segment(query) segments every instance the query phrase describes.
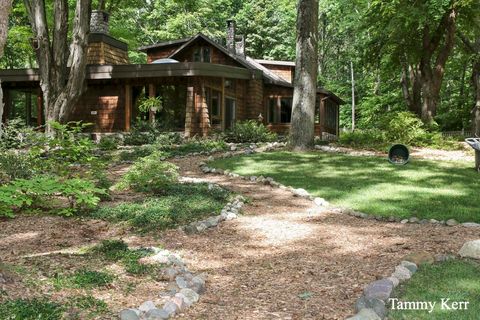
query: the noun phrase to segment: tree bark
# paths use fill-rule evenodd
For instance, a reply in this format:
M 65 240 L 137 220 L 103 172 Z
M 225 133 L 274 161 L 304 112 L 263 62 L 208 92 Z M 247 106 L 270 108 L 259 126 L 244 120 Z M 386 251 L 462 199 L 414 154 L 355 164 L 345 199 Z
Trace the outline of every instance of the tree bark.
M 8 19 L 9 15 L 12 5 L 12 0 L 0 0 L 0 58 L 3 56 L 5 43 L 6 43 L 8 28 Z M 3 119 L 4 108 L 3 97 L 3 93 L 1 83 L 1 78 L 0 81 L 0 138 L 2 137 L 3 127 L 2 119 Z
M 309 148 L 313 145 L 314 137 L 314 124 L 315 104 L 317 88 L 318 56 L 318 0 L 300 0 L 298 6 L 297 13 L 296 63 L 294 89 L 292 113 L 291 132 L 291 145 L 294 150 L 305 150 Z
M 72 42 L 69 47 L 67 42 L 68 28 L 68 0 L 55 0 L 53 29 L 51 37 L 48 27 L 44 0 L 24 0 L 35 37 L 34 46 L 36 50 L 37 62 L 39 66 L 40 82 L 44 104 L 44 114 L 46 122 L 46 133 L 52 133 L 49 123 L 53 121 L 64 122 L 85 89 L 85 82 L 87 58 L 87 50 L 91 8 L 91 0 L 76 0 L 75 15 L 73 21 Z M 67 66 L 70 60 L 71 65 Z M 70 53 L 67 52 L 70 47 Z
M 355 83 L 354 72 L 353 63 L 351 60 L 350 64 L 351 78 L 351 87 L 352 103 L 351 107 L 352 117 L 351 119 L 352 123 L 352 131 L 355 131 L 355 112 L 356 114 L 355 105 Z

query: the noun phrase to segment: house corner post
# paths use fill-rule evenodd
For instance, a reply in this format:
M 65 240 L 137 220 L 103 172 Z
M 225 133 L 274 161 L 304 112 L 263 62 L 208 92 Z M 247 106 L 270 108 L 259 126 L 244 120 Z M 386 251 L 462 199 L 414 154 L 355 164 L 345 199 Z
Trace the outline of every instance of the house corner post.
M 131 85 L 127 84 L 126 86 L 125 84 L 125 132 L 129 132 L 131 129 L 131 125 L 132 105 L 132 89 Z

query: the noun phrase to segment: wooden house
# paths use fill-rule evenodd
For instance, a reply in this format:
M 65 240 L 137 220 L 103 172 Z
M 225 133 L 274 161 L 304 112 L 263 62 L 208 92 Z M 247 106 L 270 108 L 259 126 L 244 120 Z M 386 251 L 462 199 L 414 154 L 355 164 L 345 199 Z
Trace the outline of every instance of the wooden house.
M 226 45 L 219 44 L 203 34 L 198 34 L 192 37 L 145 46 L 138 49 L 147 54 L 147 64 L 129 64 L 126 44 L 110 36 L 108 32 L 108 15 L 100 11 L 94 11 L 89 39 L 86 90 L 68 119 L 93 123 L 95 132 L 128 132 L 139 114 L 138 105 L 145 96 L 162 98 L 162 109 L 148 116 L 164 123 L 172 130 L 184 131 L 186 136 L 204 136 L 215 130 L 222 131 L 231 128 L 236 121 L 255 119 L 262 121 L 274 131 L 285 134 L 290 127 L 295 63 L 284 61 L 260 60 L 246 56 L 244 37 L 235 35 L 235 21 L 228 21 Z M 43 110 L 37 69 L 16 70 L 0 70 L 5 106 L 4 121 L 21 115 L 29 125 L 43 125 Z M 334 94 L 322 88 L 317 90 L 315 134 L 321 136 L 339 136 L 339 110 L 342 100 Z

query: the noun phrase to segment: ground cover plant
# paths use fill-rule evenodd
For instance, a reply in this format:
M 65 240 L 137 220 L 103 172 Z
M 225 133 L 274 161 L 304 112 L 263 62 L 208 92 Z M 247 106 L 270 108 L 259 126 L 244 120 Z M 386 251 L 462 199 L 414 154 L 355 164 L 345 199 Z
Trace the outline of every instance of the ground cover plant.
M 255 120 L 246 120 L 248 121 L 239 122 L 235 123 L 232 129 L 225 132 L 224 137 L 225 141 L 229 142 L 240 143 L 247 143 L 270 142 L 277 140 L 277 134 L 269 130 L 266 126 L 259 122 Z
M 478 191 L 480 187 L 479 175 L 471 167 L 471 163 L 461 162 L 413 161 L 405 166 L 393 166 L 386 159 L 378 157 L 357 157 L 345 155 L 314 152 L 306 153 L 272 152 L 219 160 L 212 163 L 213 167 L 231 170 L 241 175 L 270 176 L 280 183 L 298 188 L 304 188 L 316 196 L 322 197 L 334 204 L 379 216 L 407 218 L 414 216 L 423 219 L 431 219 L 444 220 L 452 218 L 462 222 L 469 221 L 480 222 L 480 215 L 478 211 Z
M 427 301 L 436 302 L 435 307 L 431 313 L 425 310 L 391 310 L 389 314 L 389 319 L 416 319 L 420 320 L 425 319 L 451 320 L 458 319 L 476 319 L 480 313 L 480 266 L 478 262 L 457 260 L 453 260 L 438 264 L 422 266 L 409 281 L 397 288 L 393 296 L 401 301 Z M 442 310 L 441 300 L 447 298 L 451 300 L 446 305 L 451 307 L 451 302 L 458 301 L 469 301 L 468 310 L 448 310 L 445 306 Z
M 149 197 L 138 202 L 134 202 L 124 203 L 113 206 L 103 206 L 91 214 L 92 217 L 114 222 L 123 222 L 137 230 L 142 231 L 163 230 L 168 228 L 172 228 L 213 215 L 218 215 L 221 210 L 231 197 L 231 193 L 219 188 L 211 188 L 206 184 L 177 184 L 169 184 L 163 189 L 160 197 Z

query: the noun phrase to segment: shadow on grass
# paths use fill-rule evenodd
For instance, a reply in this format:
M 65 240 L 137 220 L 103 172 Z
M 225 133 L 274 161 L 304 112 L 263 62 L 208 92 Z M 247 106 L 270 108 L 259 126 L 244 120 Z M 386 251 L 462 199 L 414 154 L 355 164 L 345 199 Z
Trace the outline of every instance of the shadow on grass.
M 460 221 L 480 221 L 480 211 L 478 207 L 478 190 L 480 190 L 480 176 L 465 162 L 413 161 L 405 166 L 395 166 L 388 163 L 386 159 L 374 157 L 356 157 L 343 155 L 320 153 L 307 153 L 273 152 L 214 161 L 213 166 L 234 171 L 243 175 L 269 176 L 286 185 L 304 188 L 313 194 L 324 198 L 335 204 L 377 215 L 404 217 L 416 216 L 420 218 L 444 220 L 454 218 Z

